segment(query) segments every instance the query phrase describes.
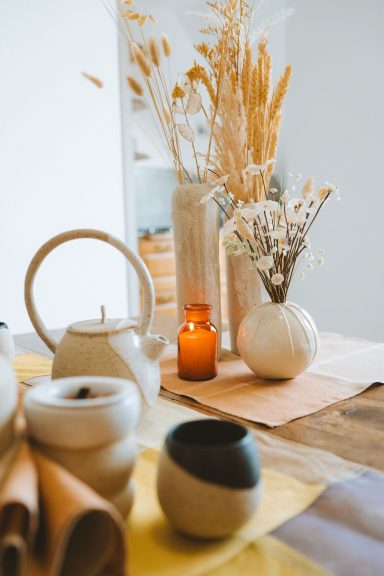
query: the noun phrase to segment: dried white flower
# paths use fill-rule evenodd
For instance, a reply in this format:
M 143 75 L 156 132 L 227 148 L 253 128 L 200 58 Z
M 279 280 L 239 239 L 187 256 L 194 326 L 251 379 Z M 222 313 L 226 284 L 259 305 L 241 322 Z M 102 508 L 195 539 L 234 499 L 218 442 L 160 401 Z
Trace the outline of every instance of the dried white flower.
M 236 229 L 236 223 L 235 218 L 232 217 L 231 219 L 227 220 L 224 224 L 223 228 L 224 238 L 230 237 L 233 234 Z
M 326 185 L 329 191 L 338 194 L 340 191 L 340 186 L 334 184 L 329 182 L 325 182 Z
M 321 256 L 317 258 L 317 263 L 319 266 L 323 266 L 324 264 L 324 258 L 325 257 Z
M 178 124 L 178 130 L 181 136 L 186 140 L 190 142 L 194 142 L 194 132 L 192 128 L 186 124 Z
M 257 266 L 260 270 L 265 271 L 266 271 L 270 270 L 273 266 L 273 257 L 271 256 L 263 256 L 257 260 Z
M 201 110 L 202 106 L 202 98 L 200 94 L 196 92 L 190 92 L 188 99 L 188 101 L 186 107 L 186 113 L 189 114 L 196 114 Z
M 275 163 L 275 159 L 269 159 L 263 164 L 258 165 L 256 164 L 250 164 L 245 168 L 245 172 L 248 174 L 253 175 L 257 175 L 261 173 L 259 172 L 264 172 L 268 167 L 268 166 L 273 164 Z
M 245 240 L 249 240 L 253 241 L 254 239 L 253 229 L 252 229 L 242 216 L 240 210 L 236 210 L 234 215 L 236 222 L 236 227 L 238 231 Z
M 308 236 L 306 236 L 302 238 L 302 242 L 305 247 L 307 248 L 311 248 L 311 244 L 310 240 Z
M 286 219 L 287 223 L 292 224 L 294 224 L 300 227 L 304 225 L 307 219 L 305 210 L 301 209 L 301 208 L 297 210 L 296 208 L 296 204 L 295 204 L 288 206 L 286 210 Z M 296 201 L 291 201 L 294 202 Z
M 271 280 L 272 284 L 277 285 L 275 286 L 281 285 L 284 281 L 284 277 L 283 275 L 279 273 L 276 273 L 272 275 Z
M 270 232 L 266 234 L 273 239 L 278 240 L 285 240 L 287 236 L 287 232 L 285 228 L 281 228 L 273 230 Z
M 283 194 L 280 197 L 280 202 L 283 204 L 287 203 L 289 199 L 289 193 L 286 189 Z
M 312 270 L 313 268 L 313 264 L 311 262 L 307 262 L 306 264 L 306 268 L 309 270 Z
M 213 188 L 208 192 L 208 193 L 201 198 L 200 203 L 201 204 L 205 204 L 210 200 L 214 198 L 216 194 L 222 192 L 223 188 L 224 187 L 217 186 Z
M 230 175 L 226 175 L 222 176 L 215 181 L 216 184 L 222 186 L 227 183 L 229 176 Z

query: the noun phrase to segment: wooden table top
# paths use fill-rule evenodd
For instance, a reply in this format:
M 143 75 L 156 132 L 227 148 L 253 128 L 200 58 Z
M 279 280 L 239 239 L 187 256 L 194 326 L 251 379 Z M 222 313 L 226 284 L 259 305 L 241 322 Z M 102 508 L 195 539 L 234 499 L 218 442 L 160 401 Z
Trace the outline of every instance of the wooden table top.
M 274 435 L 331 452 L 344 458 L 369 467 L 384 470 L 384 386 L 374 386 L 359 395 L 347 400 L 339 402 L 311 415 L 293 421 L 287 424 L 271 429 L 266 426 L 245 421 L 232 416 L 231 420 L 240 421 L 250 427 L 266 431 Z M 36 333 L 15 336 L 15 341 L 19 352 L 33 352 L 52 355 Z M 152 329 L 152 333 L 160 333 L 175 341 L 176 327 L 176 317 L 164 316 L 156 317 Z M 162 390 L 161 395 L 173 402 L 179 403 L 193 408 L 203 413 L 216 415 L 222 418 L 229 418 L 227 415 L 203 406 L 195 401 L 184 397 L 180 397 L 166 391 Z M 52 332 L 58 339 L 64 331 L 57 330 Z

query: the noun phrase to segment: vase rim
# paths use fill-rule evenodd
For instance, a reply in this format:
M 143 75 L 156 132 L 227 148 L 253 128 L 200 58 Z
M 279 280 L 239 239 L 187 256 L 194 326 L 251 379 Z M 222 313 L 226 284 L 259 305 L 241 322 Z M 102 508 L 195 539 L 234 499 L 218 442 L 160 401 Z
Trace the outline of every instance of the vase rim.
M 210 310 L 212 309 L 212 305 L 203 303 L 195 303 L 191 304 L 187 304 L 183 306 L 183 309 L 187 311 L 201 311 L 206 310 L 204 311 Z

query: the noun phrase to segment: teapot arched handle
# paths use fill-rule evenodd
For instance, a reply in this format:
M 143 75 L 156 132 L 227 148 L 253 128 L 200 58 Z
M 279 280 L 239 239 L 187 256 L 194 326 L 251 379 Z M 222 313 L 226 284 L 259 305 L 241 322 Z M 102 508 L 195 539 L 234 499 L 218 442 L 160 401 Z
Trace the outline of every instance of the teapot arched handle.
M 136 272 L 143 290 L 143 311 L 141 321 L 135 330 L 141 335 L 146 335 L 149 331 L 153 319 L 154 303 L 154 292 L 152 280 L 146 267 L 140 257 L 133 252 L 121 241 L 115 237 L 105 232 L 93 229 L 78 229 L 68 231 L 57 235 L 41 246 L 32 259 L 27 270 L 25 281 L 25 291 L 24 291 L 26 307 L 30 318 L 35 330 L 51 351 L 55 353 L 57 346 L 57 342 L 51 337 L 36 308 L 33 291 L 36 274 L 46 256 L 58 246 L 69 241 L 77 239 L 87 238 L 100 240 L 113 246 L 122 253 L 131 264 Z

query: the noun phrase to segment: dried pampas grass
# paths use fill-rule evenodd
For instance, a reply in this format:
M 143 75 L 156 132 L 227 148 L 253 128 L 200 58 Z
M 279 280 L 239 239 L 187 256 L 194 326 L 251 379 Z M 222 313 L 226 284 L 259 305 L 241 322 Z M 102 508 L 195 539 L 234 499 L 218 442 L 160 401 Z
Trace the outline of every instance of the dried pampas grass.
M 159 48 L 156 39 L 152 36 L 149 41 L 149 52 L 151 60 L 153 64 L 156 68 L 160 68 L 161 60 Z
M 137 96 L 142 97 L 144 94 L 144 90 L 140 83 L 134 78 L 130 76 L 127 76 L 127 81 L 129 85 L 132 90 Z
M 132 56 L 135 62 L 138 66 L 143 76 L 147 77 L 151 77 L 152 73 L 151 67 L 149 62 L 146 56 L 139 46 L 135 42 L 131 42 L 131 46 Z
M 171 44 L 167 35 L 162 33 L 161 40 L 163 52 L 165 57 L 169 58 L 171 55 L 172 51 Z

